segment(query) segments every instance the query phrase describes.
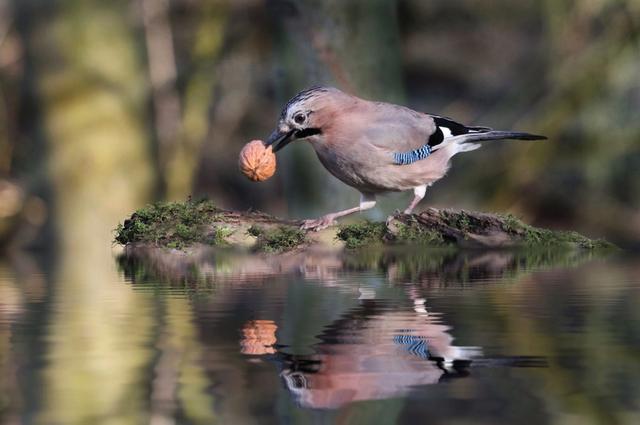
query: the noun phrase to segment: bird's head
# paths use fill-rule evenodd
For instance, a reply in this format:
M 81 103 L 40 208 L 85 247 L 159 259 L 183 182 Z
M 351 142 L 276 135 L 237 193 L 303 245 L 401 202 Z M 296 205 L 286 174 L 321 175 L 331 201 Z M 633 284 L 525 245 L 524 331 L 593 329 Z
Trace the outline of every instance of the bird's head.
M 293 141 L 315 137 L 321 137 L 323 132 L 323 126 L 327 123 L 325 118 L 327 108 L 338 95 L 344 94 L 335 88 L 327 87 L 313 87 L 299 93 L 286 103 L 282 111 L 276 128 L 269 137 L 266 142 L 267 145 L 273 145 L 273 152 L 276 152 L 284 147 Z

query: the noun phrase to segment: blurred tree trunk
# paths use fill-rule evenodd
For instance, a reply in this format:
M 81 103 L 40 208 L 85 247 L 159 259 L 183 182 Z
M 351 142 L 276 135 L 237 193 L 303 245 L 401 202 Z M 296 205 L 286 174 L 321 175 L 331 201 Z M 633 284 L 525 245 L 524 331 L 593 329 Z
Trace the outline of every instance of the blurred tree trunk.
M 132 32 L 128 24 L 128 2 L 118 1 L 106 5 L 98 1 L 61 0 L 45 7 L 38 0 L 15 2 L 31 19 L 31 36 L 27 48 L 33 60 L 34 83 L 40 98 L 47 148 L 48 172 L 55 190 L 55 213 L 63 247 L 70 248 L 97 240 L 108 243 L 112 237 L 110 230 L 127 212 L 149 199 L 153 189 L 152 149 L 145 125 L 147 118 L 145 104 L 147 84 Z
M 25 48 L 25 40 L 28 36 L 26 26 L 28 18 L 23 12 L 23 8 L 19 7 L 10 0 L 0 0 L 0 248 L 10 250 L 27 245 L 41 245 L 52 240 L 51 226 L 42 227 L 47 221 L 47 208 L 43 199 L 49 200 L 50 183 L 45 172 L 46 150 L 41 134 L 42 128 L 38 122 L 39 112 L 37 96 L 32 88 L 34 80 L 32 58 Z
M 181 125 L 181 103 L 176 86 L 177 74 L 177 66 L 174 51 L 173 36 L 169 19 L 169 0 L 140 0 L 139 6 L 145 37 L 151 100 L 153 107 L 153 120 L 157 145 L 157 159 L 159 172 L 161 180 L 162 192 L 166 190 L 170 176 L 167 172 L 168 163 L 177 149 L 176 144 Z
M 240 0 L 228 3 L 223 12 L 225 21 L 233 24 L 223 26 L 213 39 L 220 44 L 214 63 L 215 73 L 201 74 L 200 81 L 192 87 L 193 104 L 197 111 L 202 108 L 204 99 L 208 101 L 207 121 L 201 121 L 198 115 L 191 114 L 184 119 L 194 119 L 192 135 L 199 134 L 202 128 L 206 129 L 198 159 L 194 182 L 194 193 L 211 196 L 222 206 L 237 208 L 274 206 L 280 204 L 277 186 L 273 180 L 260 185 L 251 184 L 239 173 L 237 165 L 238 154 L 243 144 L 250 140 L 264 137 L 261 132 L 266 132 L 273 125 L 274 109 L 268 95 L 271 82 L 270 75 L 264 71 L 272 66 L 271 47 L 271 33 L 264 3 L 256 0 Z M 205 83 L 213 74 L 214 78 L 210 91 L 203 93 L 198 91 L 207 87 Z
M 20 104 L 20 86 L 23 65 L 22 46 L 15 28 L 15 20 L 10 1 L 0 0 L 0 178 L 9 176 L 10 174 L 17 135 L 17 114 Z
M 43 376 L 43 416 L 48 422 L 74 424 L 95 422 L 96 418 L 111 418 L 113 424 L 142 423 L 145 419 L 147 395 L 136 389 L 136 383 L 142 380 L 154 355 L 151 349 L 132 348 L 125 356 L 106 355 L 133 347 L 149 347 L 151 319 L 144 313 L 133 323 L 112 319 L 138 314 L 149 309 L 149 303 L 132 293 L 129 287 L 114 284 L 118 279 L 111 254 L 112 228 L 128 212 L 150 199 L 153 189 L 153 160 L 145 125 L 145 103 L 147 86 L 134 35 L 129 24 L 129 1 L 63 0 L 48 2 L 33 0 L 14 0 L 14 7 L 23 20 L 23 30 L 31 77 L 29 90 L 37 95 L 44 131 L 44 148 L 40 153 L 47 161 L 43 172 L 52 186 L 54 223 L 60 248 L 56 253 L 59 259 L 52 291 L 53 303 L 60 305 L 50 320 L 47 366 Z
M 182 106 L 182 114 L 179 132 L 170 154 L 166 156 L 167 161 L 164 170 L 166 185 L 166 198 L 172 200 L 184 200 L 194 190 L 194 178 L 203 144 L 206 140 L 209 126 L 209 110 L 218 73 L 217 67 L 218 59 L 223 42 L 223 35 L 228 14 L 229 3 L 218 0 L 201 2 L 190 12 L 193 16 L 193 23 L 182 23 L 182 26 L 194 25 L 196 29 L 193 35 L 177 42 L 177 45 L 187 58 L 182 58 L 183 66 L 187 70 L 182 78 L 185 82 L 180 95 Z

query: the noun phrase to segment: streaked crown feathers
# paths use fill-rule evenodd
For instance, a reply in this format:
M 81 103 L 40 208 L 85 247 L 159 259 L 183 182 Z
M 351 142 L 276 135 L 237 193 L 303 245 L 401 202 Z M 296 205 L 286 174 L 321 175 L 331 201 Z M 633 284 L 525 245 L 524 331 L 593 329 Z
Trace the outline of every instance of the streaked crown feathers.
M 306 109 L 305 107 L 305 103 L 323 94 L 328 93 L 333 90 L 336 90 L 329 87 L 319 86 L 315 86 L 304 90 L 300 92 L 293 97 L 286 103 L 281 112 L 280 120 L 284 120 L 293 113 L 297 111 Z

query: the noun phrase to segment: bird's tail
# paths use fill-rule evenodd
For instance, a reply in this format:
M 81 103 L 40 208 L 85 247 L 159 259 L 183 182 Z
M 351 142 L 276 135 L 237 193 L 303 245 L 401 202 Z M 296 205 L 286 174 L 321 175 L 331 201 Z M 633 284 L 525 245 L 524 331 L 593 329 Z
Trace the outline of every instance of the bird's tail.
M 447 147 L 445 146 L 455 147 L 455 153 L 471 151 L 481 147 L 481 142 L 499 140 L 524 140 L 529 141 L 542 140 L 546 140 L 547 137 L 524 132 L 504 131 L 491 130 L 483 128 L 463 134 L 446 138 L 443 144 L 438 146 Z
M 458 136 L 456 137 L 463 137 L 467 140 L 461 141 L 463 143 L 498 140 L 526 140 L 530 141 L 537 140 L 544 140 L 548 137 L 522 132 L 489 130 L 487 131 L 470 132 L 466 134 Z

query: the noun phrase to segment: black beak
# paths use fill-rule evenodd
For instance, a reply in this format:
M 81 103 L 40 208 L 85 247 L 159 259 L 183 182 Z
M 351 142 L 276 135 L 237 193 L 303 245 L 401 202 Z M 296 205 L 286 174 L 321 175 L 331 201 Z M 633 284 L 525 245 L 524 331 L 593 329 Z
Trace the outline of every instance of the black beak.
M 272 150 L 274 153 L 278 151 L 284 147 L 292 141 L 293 141 L 294 137 L 295 130 L 291 130 L 285 133 L 275 130 L 269 137 L 266 142 L 266 145 L 269 146 L 274 145 Z

